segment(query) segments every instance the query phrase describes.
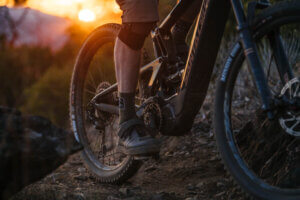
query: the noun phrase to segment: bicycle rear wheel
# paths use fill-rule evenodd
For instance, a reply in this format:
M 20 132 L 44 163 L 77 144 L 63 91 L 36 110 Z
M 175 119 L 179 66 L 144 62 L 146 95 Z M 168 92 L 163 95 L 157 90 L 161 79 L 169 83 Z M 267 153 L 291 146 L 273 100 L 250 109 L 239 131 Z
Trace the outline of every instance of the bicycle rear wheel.
M 289 186 L 282 184 L 289 175 L 292 156 L 289 153 L 292 146 L 299 145 L 299 138 L 293 136 L 287 133 L 279 122 L 282 115 L 278 115 L 275 120 L 269 121 L 262 109 L 262 104 L 252 76 L 250 76 L 248 63 L 246 62 L 243 50 L 240 44 L 237 44 L 231 54 L 220 78 L 216 93 L 214 122 L 215 132 L 218 147 L 226 168 L 241 187 L 247 192 L 256 198 L 263 199 L 270 199 L 274 200 L 278 199 L 293 200 L 300 199 L 300 185 L 298 180 L 290 180 L 297 184 Z M 265 10 L 257 16 L 252 25 L 254 36 L 257 43 L 258 51 L 272 95 L 275 99 L 283 90 L 284 86 L 281 81 L 277 70 L 274 53 L 267 35 L 275 30 L 280 32 L 283 42 L 284 49 L 295 77 L 300 77 L 300 1 L 291 1 L 289 2 L 282 2 Z M 300 130 L 299 124 L 296 124 L 294 128 Z M 293 156 L 299 156 L 299 152 L 294 152 Z M 297 90 L 297 95 L 300 94 Z
M 120 25 L 116 24 L 107 24 L 98 28 L 89 35 L 82 47 L 77 58 L 72 77 L 70 95 L 70 110 L 71 124 L 76 138 L 85 147 L 81 154 L 85 164 L 91 173 L 98 181 L 106 183 L 121 183 L 134 175 L 141 165 L 141 161 L 136 160 L 131 156 L 126 155 L 118 149 L 118 138 L 117 134 L 118 128 L 118 116 L 108 113 L 102 112 L 94 108 L 90 103 L 91 99 L 96 95 L 116 82 L 114 69 L 113 54 L 114 43 L 120 29 Z M 100 103 L 104 103 L 116 106 L 118 102 L 116 92 L 101 97 Z

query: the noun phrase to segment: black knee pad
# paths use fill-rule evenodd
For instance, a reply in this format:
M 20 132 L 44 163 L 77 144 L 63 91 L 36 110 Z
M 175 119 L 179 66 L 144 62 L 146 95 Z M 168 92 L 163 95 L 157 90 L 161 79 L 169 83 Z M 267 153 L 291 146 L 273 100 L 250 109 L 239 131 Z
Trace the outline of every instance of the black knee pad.
M 140 50 L 143 46 L 145 40 L 148 35 L 153 28 L 155 27 L 156 23 L 157 22 L 141 22 L 137 23 L 124 23 L 123 22 L 122 27 L 119 33 L 118 38 L 132 49 L 135 50 Z

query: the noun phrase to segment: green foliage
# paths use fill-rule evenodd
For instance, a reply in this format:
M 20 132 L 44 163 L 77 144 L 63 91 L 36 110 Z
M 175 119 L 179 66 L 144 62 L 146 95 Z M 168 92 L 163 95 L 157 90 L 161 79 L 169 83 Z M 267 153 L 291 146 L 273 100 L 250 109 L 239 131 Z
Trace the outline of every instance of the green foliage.
M 23 102 L 21 97 L 23 89 L 27 87 L 37 80 L 47 69 L 52 63 L 53 57 L 49 49 L 41 48 L 38 47 L 32 48 L 24 46 L 18 48 L 14 48 L 7 46 L 0 50 L 0 74 L 1 78 L 0 97 L 0 105 L 13 106 L 19 105 Z M 45 64 L 45 60 L 50 61 Z
M 79 28 L 81 27 L 71 27 L 68 31 L 70 39 L 68 43 L 63 48 L 57 52 L 53 52 L 48 48 L 33 46 L 10 47 L 4 40 L 1 44 L 0 53 L 0 78 L 1 82 L 0 93 L 0 105 L 8 106 L 17 108 L 28 114 L 34 114 L 41 115 L 50 119 L 58 125 L 63 126 L 67 124 L 68 114 L 68 108 L 67 104 L 70 79 L 76 55 L 87 33 Z
M 48 118 L 56 124 L 61 126 L 65 126 L 68 118 L 68 100 L 69 86 L 71 74 L 71 70 L 67 67 L 54 67 L 49 68 L 47 72 L 37 82 L 27 89 L 25 90 L 24 94 L 26 98 L 26 103 L 22 107 L 22 111 L 36 115 L 44 116 Z

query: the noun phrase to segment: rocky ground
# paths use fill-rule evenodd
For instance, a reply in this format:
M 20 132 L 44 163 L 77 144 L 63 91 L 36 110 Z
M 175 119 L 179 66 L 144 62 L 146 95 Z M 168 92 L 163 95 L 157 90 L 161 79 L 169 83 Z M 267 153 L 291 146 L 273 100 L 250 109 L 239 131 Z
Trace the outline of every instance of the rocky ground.
M 82 147 L 75 140 L 72 132 L 61 129 L 52 124 L 48 119 L 38 116 L 22 115 L 22 113 L 17 110 L 1 106 L 0 107 L 0 200 L 9 198 L 29 184 L 34 183 L 52 172 L 67 161 L 68 157 L 82 149 Z
M 74 155 L 63 165 L 53 173 L 42 180 L 29 186 L 15 196 L 12 200 L 99 200 L 118 200 L 122 199 L 127 200 L 198 200 L 245 199 L 245 197 L 233 184 L 228 177 L 218 156 L 216 145 L 212 132 L 210 108 L 204 106 L 204 111 L 200 112 L 195 120 L 193 128 L 188 135 L 181 137 L 174 137 L 166 138 L 158 160 L 151 159 L 146 161 L 135 176 L 125 183 L 121 185 L 107 185 L 98 183 L 87 171 L 78 153 Z

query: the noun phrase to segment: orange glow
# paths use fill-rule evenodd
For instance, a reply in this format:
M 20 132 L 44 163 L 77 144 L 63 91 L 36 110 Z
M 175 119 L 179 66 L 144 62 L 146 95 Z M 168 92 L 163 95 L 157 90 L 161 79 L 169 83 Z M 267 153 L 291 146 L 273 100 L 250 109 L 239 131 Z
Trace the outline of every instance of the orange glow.
M 90 22 L 95 21 L 96 17 L 95 13 L 92 11 L 88 9 L 83 9 L 79 11 L 78 15 L 78 19 L 81 21 L 86 22 Z
M 56 16 L 68 18 L 81 23 L 89 23 L 90 25 L 97 26 L 110 22 L 115 22 L 119 23 L 121 20 L 120 15 L 121 17 L 121 11 L 119 7 L 114 0 L 28 0 L 25 6 L 35 9 L 39 10 L 42 12 Z M 0 0 L 0 6 L 8 3 L 9 6 L 12 6 L 12 1 Z
M 120 7 L 116 4 L 112 4 L 112 9 L 114 13 L 120 13 L 121 12 Z

